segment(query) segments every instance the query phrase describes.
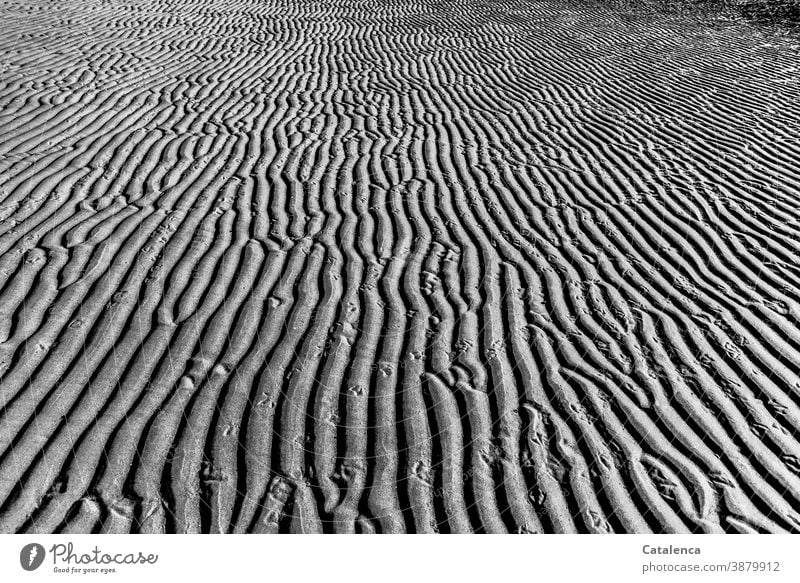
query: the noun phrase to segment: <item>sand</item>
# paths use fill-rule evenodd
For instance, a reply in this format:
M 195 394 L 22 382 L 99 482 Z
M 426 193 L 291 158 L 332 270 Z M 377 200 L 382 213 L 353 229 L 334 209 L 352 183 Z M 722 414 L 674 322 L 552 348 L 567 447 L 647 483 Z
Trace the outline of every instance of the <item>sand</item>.
M 34 533 L 359 532 L 624 533 L 800 532 L 800 226 L 798 38 L 742 22 L 717 22 L 689 15 L 636 18 L 592 2 L 535 0 L 58 1 L 17 0 L 0 8 L 0 531 Z

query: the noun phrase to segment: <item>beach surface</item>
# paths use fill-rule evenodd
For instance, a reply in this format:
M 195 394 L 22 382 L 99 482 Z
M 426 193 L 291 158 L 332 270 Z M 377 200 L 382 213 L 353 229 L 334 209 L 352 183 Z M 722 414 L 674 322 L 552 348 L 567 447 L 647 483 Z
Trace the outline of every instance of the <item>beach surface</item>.
M 638 533 L 800 532 L 800 37 L 748 23 L 685 15 L 632 13 L 590 2 L 537 0 L 17 1 L 0 2 L 0 497 L 0 532 L 53 533 L 337 532 Z

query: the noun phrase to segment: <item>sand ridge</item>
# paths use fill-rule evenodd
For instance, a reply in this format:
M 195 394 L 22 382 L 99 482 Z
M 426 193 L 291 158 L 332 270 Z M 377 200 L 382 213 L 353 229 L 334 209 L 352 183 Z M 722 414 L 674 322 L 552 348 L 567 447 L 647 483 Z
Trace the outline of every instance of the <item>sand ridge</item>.
M 800 528 L 800 313 L 797 44 L 763 30 L 666 16 L 639 22 L 621 19 L 614 11 L 570 1 L 121 1 L 3 3 L 0 65 L 0 532 L 797 532 Z

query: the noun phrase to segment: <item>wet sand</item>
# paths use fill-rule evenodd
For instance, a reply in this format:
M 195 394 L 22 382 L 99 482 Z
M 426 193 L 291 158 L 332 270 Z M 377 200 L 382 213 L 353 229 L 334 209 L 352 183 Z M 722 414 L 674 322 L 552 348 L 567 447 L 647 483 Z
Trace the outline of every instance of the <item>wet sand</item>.
M 800 532 L 800 316 L 799 39 L 749 25 L 664 15 L 638 20 L 592 4 L 542 1 L 175 1 L 21 2 L 0 6 L 0 500 L 1 532 Z

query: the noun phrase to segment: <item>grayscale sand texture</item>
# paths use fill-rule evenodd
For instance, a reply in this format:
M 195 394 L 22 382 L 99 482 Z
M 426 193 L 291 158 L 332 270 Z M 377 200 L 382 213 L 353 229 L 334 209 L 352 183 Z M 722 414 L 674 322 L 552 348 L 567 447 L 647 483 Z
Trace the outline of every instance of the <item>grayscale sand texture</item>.
M 640 16 L 603 3 L 574 0 L 3 0 L 0 17 L 0 532 L 37 533 L 354 532 L 695 533 L 800 531 L 800 36 L 747 21 L 655 12 Z

